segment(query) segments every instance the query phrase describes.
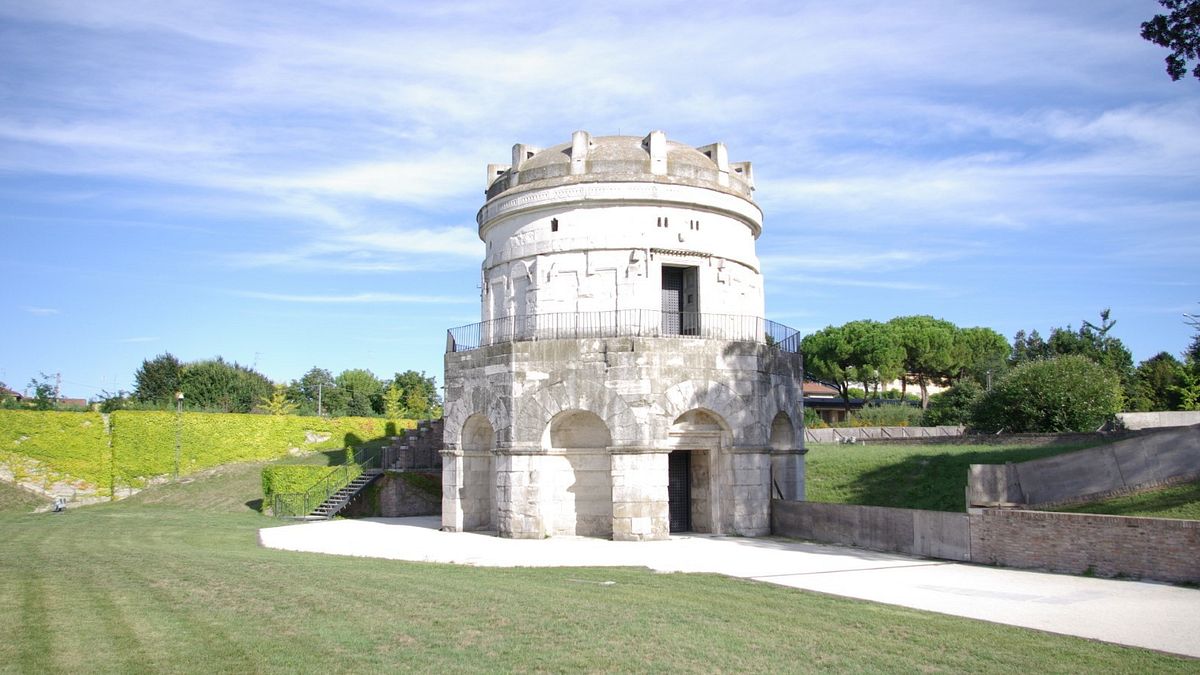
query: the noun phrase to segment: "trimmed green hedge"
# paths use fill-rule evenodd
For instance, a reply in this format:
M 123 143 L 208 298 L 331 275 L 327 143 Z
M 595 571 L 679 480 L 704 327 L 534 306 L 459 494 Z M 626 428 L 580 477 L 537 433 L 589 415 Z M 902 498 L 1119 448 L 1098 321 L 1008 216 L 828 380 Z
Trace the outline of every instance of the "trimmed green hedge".
M 108 491 L 115 487 L 142 487 L 154 476 L 171 475 L 174 469 L 177 432 L 180 443 L 179 468 L 181 475 L 232 462 L 271 460 L 285 455 L 293 448 L 311 451 L 354 446 L 416 426 L 414 420 L 391 421 L 379 418 L 333 418 L 185 412 L 178 421 L 174 412 L 148 411 L 116 411 L 109 416 L 110 432 L 105 434 L 103 417 L 97 413 L 15 410 L 0 410 L 0 451 L 35 459 L 50 471 L 87 481 Z
M 275 495 L 280 495 L 283 501 L 277 515 L 304 515 L 324 501 L 327 493 L 331 494 L 345 485 L 362 473 L 361 468 L 354 463 L 335 467 L 310 465 L 276 465 L 264 467 L 262 471 L 262 486 L 263 492 L 262 511 L 266 512 L 273 508 Z M 328 479 L 325 491 L 317 489 L 310 493 L 305 493 L 315 487 L 323 479 Z
M 0 455 L 8 454 L 36 459 L 54 473 L 81 479 L 97 485 L 110 485 L 111 478 L 110 454 L 102 416 L 98 413 L 21 410 L 0 410 Z

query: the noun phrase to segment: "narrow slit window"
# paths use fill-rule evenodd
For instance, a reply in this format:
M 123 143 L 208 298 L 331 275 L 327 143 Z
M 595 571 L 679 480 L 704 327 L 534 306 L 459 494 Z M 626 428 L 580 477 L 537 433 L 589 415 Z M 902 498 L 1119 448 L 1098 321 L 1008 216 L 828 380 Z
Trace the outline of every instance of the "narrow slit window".
M 550 223 L 552 232 L 557 232 L 559 228 L 559 223 L 557 218 L 553 218 Z

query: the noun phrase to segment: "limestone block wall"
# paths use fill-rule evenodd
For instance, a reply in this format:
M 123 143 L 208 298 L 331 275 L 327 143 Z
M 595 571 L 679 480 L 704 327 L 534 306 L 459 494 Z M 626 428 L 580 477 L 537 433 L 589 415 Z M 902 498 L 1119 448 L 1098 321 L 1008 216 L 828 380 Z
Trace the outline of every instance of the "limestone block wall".
M 799 357 L 760 344 L 686 338 L 613 338 L 512 342 L 447 356 L 445 446 L 446 486 L 461 486 L 446 502 L 445 527 L 468 528 L 476 521 L 449 511 L 464 512 L 483 502 L 482 473 L 474 480 L 461 444 L 483 423 L 492 432 L 486 443 L 471 439 L 473 447 L 487 446 L 494 457 L 495 496 L 493 526 L 505 536 L 530 537 L 575 534 L 631 539 L 661 538 L 667 535 L 667 454 L 680 448 L 706 458 L 693 464 L 693 472 L 708 471 L 707 479 L 693 479 L 693 525 L 720 532 L 753 536 L 769 532 L 769 500 L 776 487 L 790 500 L 803 496 L 803 459 Z

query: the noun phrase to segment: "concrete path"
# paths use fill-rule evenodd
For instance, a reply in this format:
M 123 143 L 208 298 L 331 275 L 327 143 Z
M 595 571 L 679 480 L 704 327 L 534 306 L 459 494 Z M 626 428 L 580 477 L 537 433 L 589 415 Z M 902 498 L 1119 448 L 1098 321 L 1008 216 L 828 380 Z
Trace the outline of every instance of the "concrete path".
M 625 566 L 644 567 L 663 572 L 708 572 L 833 594 L 1181 654 L 1200 658 L 1200 590 L 1143 582 L 1100 579 L 970 565 L 771 538 L 746 538 L 687 535 L 656 542 L 616 542 L 584 537 L 558 537 L 541 540 L 511 540 L 480 533 L 447 533 L 438 531 L 439 517 L 337 520 L 262 529 L 259 534 L 263 546 L 287 550 L 417 561 L 500 567 Z

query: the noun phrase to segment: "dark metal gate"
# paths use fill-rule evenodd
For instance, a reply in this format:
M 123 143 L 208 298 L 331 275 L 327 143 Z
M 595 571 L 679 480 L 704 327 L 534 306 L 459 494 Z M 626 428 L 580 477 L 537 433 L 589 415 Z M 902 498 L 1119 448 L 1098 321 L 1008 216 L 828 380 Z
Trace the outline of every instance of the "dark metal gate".
M 679 335 L 681 331 L 681 322 L 682 298 L 684 282 L 684 272 L 682 268 L 663 266 L 662 271 L 662 307 L 662 330 L 664 335 Z
M 668 457 L 668 490 L 669 512 L 669 531 L 674 533 L 691 531 L 691 490 L 690 451 L 672 451 Z

